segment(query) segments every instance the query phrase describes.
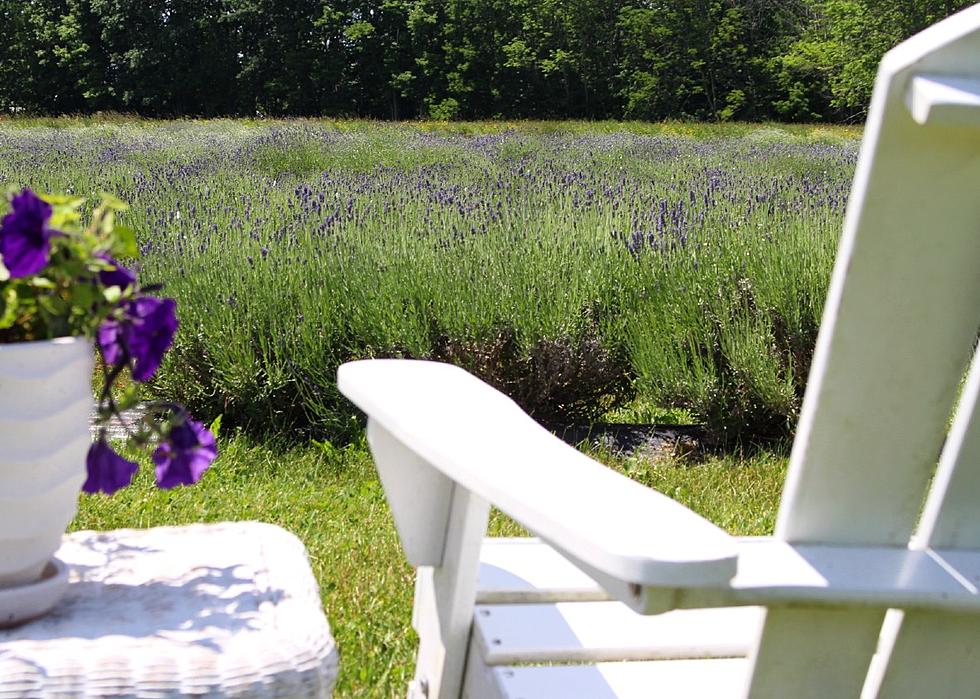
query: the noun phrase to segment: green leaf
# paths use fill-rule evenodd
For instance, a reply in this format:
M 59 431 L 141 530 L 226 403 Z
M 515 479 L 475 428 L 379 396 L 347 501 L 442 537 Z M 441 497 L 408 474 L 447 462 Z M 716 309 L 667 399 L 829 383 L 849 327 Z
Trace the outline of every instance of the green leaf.
M 0 329 L 12 328 L 18 317 L 18 296 L 16 288 L 11 285 L 4 289 L 1 298 L 3 304 L 2 309 L 2 315 L 0 315 Z
M 72 305 L 78 308 L 86 309 L 90 308 L 99 300 L 97 291 L 95 286 L 87 284 L 76 284 L 71 289 L 71 299 Z
M 221 426 L 222 419 L 222 415 L 220 413 L 212 422 L 208 428 L 216 438 L 219 434 Z
M 39 197 L 53 206 L 61 207 L 72 210 L 77 210 L 84 204 L 85 198 L 68 195 L 61 195 L 43 194 Z
M 41 309 L 53 319 L 62 319 L 68 316 L 69 309 L 67 302 L 60 298 L 55 296 L 45 296 L 38 297 L 37 302 Z
M 114 257 L 119 258 L 132 258 L 138 256 L 138 249 L 135 231 L 127 226 L 121 224 L 117 224 L 112 228 L 113 238 L 111 250 Z
M 37 288 L 48 289 L 56 289 L 57 287 L 56 283 L 53 281 L 44 277 L 33 277 L 29 283 L 33 286 Z
M 118 286 L 111 286 L 103 289 L 103 296 L 108 303 L 113 304 L 117 303 L 120 299 L 122 295 L 122 289 Z
M 130 207 L 123 201 L 111 194 L 103 192 L 101 192 L 100 195 L 102 199 L 101 206 L 116 211 L 125 211 Z
M 80 219 L 79 209 L 86 202 L 84 198 L 62 195 L 42 195 L 41 198 L 51 204 L 53 209 L 49 225 L 53 228 L 66 232 L 72 232 L 76 230 L 75 225 Z
M 124 389 L 116 400 L 116 406 L 118 410 L 123 411 L 128 410 L 136 406 L 140 401 L 140 394 L 139 387 L 134 384 L 130 384 Z
M 100 206 L 93 214 L 92 220 L 90 226 L 90 230 L 94 231 L 97 236 L 103 240 L 110 239 L 114 228 L 115 220 L 115 213 L 110 209 L 108 210 Z

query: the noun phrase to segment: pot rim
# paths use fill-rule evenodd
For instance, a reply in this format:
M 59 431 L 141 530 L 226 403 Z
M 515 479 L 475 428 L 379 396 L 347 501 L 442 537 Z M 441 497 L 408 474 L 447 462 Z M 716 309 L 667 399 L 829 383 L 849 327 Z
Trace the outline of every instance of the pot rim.
M 91 347 L 92 343 L 92 339 L 84 335 L 78 335 L 74 336 L 66 336 L 48 339 L 7 343 L 0 343 L 0 354 L 13 354 L 30 351 L 36 351 L 40 345 L 70 348 L 82 346 Z

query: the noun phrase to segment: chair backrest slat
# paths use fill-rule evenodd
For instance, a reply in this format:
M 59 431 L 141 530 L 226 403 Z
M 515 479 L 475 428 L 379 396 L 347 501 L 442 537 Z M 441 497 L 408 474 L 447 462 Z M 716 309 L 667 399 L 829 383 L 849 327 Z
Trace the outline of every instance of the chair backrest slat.
M 916 538 L 934 549 L 961 548 L 980 548 L 980 427 L 980 349 L 975 354 L 970 372 L 963 387 L 958 409 L 948 436 L 932 490 L 926 504 Z M 980 274 L 980 260 L 978 260 L 978 274 Z
M 925 697 L 941 686 L 943 697 L 975 697 L 980 683 L 980 616 L 910 611 L 903 614 L 883 630 L 878 652 L 879 658 L 866 686 L 865 697 Z M 964 386 L 957 411 L 945 445 L 938 470 L 915 538 L 916 546 L 929 546 L 936 549 L 935 555 L 954 569 L 957 563 L 954 548 L 980 548 L 980 383 L 980 351 L 977 351 Z M 964 584 L 977 586 L 968 573 L 963 575 Z
M 789 541 L 903 545 L 912 532 L 944 438 L 946 424 L 980 321 L 980 127 L 916 123 L 905 103 L 913 78 L 921 72 L 980 78 L 980 7 L 974 7 L 942 22 L 888 53 L 879 73 L 812 370 L 777 526 L 777 535 Z M 973 62 L 960 62 L 964 42 L 974 48 Z
M 980 129 L 971 111 L 972 86 L 980 80 L 980 4 L 940 23 L 889 52 L 879 70 L 847 214 L 776 528 L 776 537 L 793 542 L 906 546 L 914 530 L 945 439 L 947 422 L 980 325 Z M 770 608 L 752 656 L 754 670 L 746 692 L 753 697 L 858 696 L 864 688 L 885 612 L 864 609 L 836 610 Z M 958 493 L 936 501 L 936 536 L 967 526 L 977 535 L 976 522 L 959 510 Z M 942 641 L 934 636 L 939 615 L 931 615 L 917 644 Z M 980 478 L 956 471 L 955 482 L 973 490 Z M 950 653 L 959 669 L 972 650 Z M 964 643 L 975 630 L 968 622 L 956 638 Z M 905 642 L 901 632 L 882 640 Z M 894 696 L 909 696 L 898 682 Z M 949 541 L 966 541 L 958 534 Z

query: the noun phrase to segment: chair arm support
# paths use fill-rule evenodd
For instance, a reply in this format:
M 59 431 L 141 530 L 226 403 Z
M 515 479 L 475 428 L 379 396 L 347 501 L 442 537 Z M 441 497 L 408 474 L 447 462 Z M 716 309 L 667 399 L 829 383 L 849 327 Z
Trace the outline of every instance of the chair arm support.
M 449 479 L 499 508 L 590 571 L 631 585 L 662 587 L 692 586 L 701 587 L 725 586 L 737 572 L 737 546 L 734 538 L 680 504 L 593 461 L 539 426 L 507 397 L 465 371 L 449 364 L 404 360 L 365 360 L 342 365 L 337 373 L 339 390 L 402 445 Z

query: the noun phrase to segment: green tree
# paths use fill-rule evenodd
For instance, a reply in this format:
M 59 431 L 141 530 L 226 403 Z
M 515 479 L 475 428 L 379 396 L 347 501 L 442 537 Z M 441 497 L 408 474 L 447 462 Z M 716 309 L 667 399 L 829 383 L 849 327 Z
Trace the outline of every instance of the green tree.
M 0 105 L 36 112 L 54 113 L 84 110 L 86 106 L 82 94 L 91 83 L 83 66 L 88 49 L 82 42 L 82 30 L 72 13 L 75 3 L 62 0 L 32 0 L 28 3 L 14 0 L 0 0 L 0 20 L 4 29 L 4 39 L 0 44 Z
M 811 4 L 812 17 L 791 47 L 780 59 L 777 69 L 785 91 L 783 100 L 775 105 L 781 116 L 805 115 L 828 108 L 836 120 L 853 121 L 863 119 L 869 102 L 878 64 L 883 56 L 890 48 L 932 24 L 971 4 L 970 0 L 906 0 L 899 2 L 884 0 L 825 0 Z
M 104 88 L 89 84 L 86 93 L 101 102 L 110 102 L 114 108 L 150 115 L 212 115 L 234 113 L 234 78 L 231 61 L 235 51 L 234 37 L 220 21 L 223 5 L 221 0 L 79 0 L 72 17 L 88 17 L 85 27 L 97 26 L 101 50 L 96 54 L 75 44 L 78 68 L 94 75 L 92 66 L 97 66 L 105 76 Z
M 0 109 L 50 113 L 119 110 L 151 115 L 350 115 L 400 119 L 418 117 L 453 118 L 539 117 L 842 120 L 863 118 L 878 61 L 889 47 L 968 4 L 968 0 L 483 0 L 31 0 L 0 0 Z
M 742 116 L 747 102 L 746 87 L 751 66 L 744 38 L 746 31 L 746 15 L 743 5 L 719 0 L 666 0 L 642 6 L 626 6 L 619 11 L 618 26 L 624 45 L 619 76 L 625 116 L 633 118 L 691 118 L 728 119 Z
M 331 15 L 329 5 L 318 0 L 298 0 L 287 2 L 272 0 L 221 0 L 221 22 L 235 38 L 236 54 L 229 60 L 234 69 L 233 81 L 239 94 L 237 101 L 239 111 L 246 114 L 291 115 L 318 114 L 324 101 L 329 101 L 330 92 L 323 93 L 323 68 L 339 50 L 334 28 L 329 21 Z

